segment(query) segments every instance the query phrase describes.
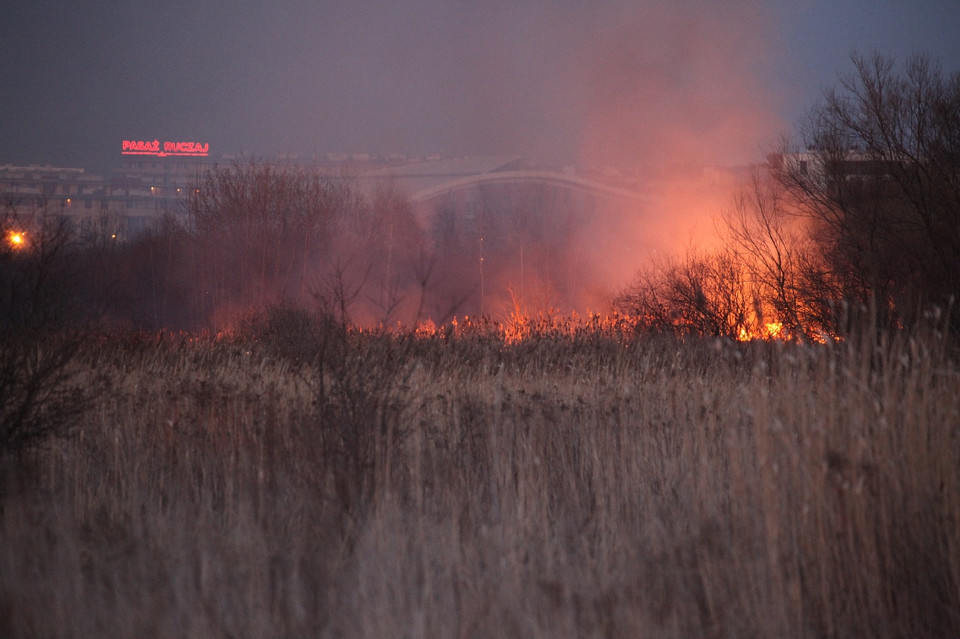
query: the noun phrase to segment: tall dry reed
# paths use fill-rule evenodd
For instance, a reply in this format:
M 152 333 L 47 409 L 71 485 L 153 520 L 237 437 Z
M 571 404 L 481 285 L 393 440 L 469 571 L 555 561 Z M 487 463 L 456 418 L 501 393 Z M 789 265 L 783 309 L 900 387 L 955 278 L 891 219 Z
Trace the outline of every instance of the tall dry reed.
M 85 364 L 113 381 L 76 435 L 7 464 L 0 536 L 0 635 L 13 637 L 162 636 L 401 636 L 910 637 L 960 636 L 960 371 L 934 335 L 869 336 L 824 346 L 641 337 L 622 330 L 549 330 L 533 326 L 518 340 L 480 326 L 422 336 L 348 332 L 339 327 L 277 314 L 232 341 L 178 338 L 111 340 L 86 354 Z

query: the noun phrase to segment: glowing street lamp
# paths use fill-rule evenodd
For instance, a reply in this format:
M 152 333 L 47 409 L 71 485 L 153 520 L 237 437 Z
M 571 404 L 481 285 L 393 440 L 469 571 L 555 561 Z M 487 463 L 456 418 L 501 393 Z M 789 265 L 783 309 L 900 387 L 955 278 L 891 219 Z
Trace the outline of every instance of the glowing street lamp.
M 9 231 L 7 237 L 7 241 L 10 247 L 16 250 L 19 249 L 25 248 L 26 244 L 26 235 L 24 232 L 16 231 Z

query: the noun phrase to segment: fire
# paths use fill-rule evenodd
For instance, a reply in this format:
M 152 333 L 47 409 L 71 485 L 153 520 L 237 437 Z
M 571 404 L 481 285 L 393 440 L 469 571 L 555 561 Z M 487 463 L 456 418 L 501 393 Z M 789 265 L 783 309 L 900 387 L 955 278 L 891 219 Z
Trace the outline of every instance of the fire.
M 768 339 L 776 339 L 780 338 L 783 331 L 783 324 L 780 322 L 765 323 L 765 326 Z
M 754 325 L 750 328 L 743 326 L 740 327 L 737 337 L 738 341 L 765 340 L 790 340 L 788 333 L 784 329 L 782 322 L 775 321 L 765 323 L 760 327 Z

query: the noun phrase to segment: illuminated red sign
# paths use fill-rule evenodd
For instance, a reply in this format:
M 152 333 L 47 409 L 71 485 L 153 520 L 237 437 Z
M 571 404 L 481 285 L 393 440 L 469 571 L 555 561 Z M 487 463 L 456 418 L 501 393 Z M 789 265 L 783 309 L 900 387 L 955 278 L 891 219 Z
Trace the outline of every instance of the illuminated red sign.
M 122 140 L 122 155 L 150 155 L 160 157 L 174 156 L 205 157 L 209 154 L 209 143 L 203 144 L 195 142 L 181 142 L 165 141 L 161 144 L 159 140 L 148 141 Z

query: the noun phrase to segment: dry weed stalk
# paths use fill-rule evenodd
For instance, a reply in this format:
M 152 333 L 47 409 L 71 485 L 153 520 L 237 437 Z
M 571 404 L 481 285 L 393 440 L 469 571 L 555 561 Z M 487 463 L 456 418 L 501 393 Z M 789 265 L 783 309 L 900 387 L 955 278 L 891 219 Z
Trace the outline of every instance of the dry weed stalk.
M 297 338 L 258 329 L 254 339 L 195 340 L 173 337 L 101 347 L 86 357 L 112 380 L 112 390 L 82 424 L 82 436 L 36 452 L 34 486 L 7 497 L 0 526 L 0 630 L 4 636 L 777 636 L 948 636 L 960 632 L 960 494 L 958 368 L 933 338 L 917 334 L 819 345 L 677 339 L 613 331 L 535 329 L 515 343 L 476 324 L 426 335 L 343 332 L 335 325 L 287 319 Z

